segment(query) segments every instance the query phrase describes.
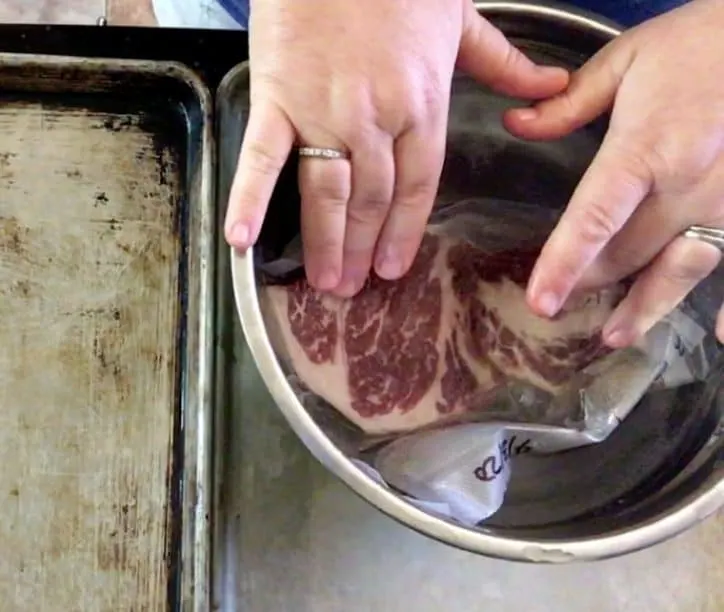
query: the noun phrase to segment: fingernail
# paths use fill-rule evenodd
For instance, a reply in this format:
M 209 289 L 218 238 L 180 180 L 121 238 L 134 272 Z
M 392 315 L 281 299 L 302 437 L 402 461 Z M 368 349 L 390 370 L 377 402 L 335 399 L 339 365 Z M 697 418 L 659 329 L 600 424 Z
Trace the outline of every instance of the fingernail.
M 544 292 L 534 301 L 542 315 L 549 317 L 553 317 L 557 313 L 560 308 L 560 304 L 561 300 L 553 292 Z
M 327 269 L 318 275 L 316 284 L 318 289 L 325 291 L 330 290 L 336 287 L 339 282 L 339 277 L 336 271 L 332 269 Z
M 242 222 L 235 222 L 232 226 L 228 236 L 229 242 L 234 246 L 240 248 L 244 248 L 248 247 L 249 234 L 250 234 L 248 226 Z
M 387 280 L 394 280 L 400 277 L 402 273 L 402 269 L 403 265 L 398 253 L 396 253 L 394 248 L 391 247 L 386 249 L 376 263 L 375 270 L 380 277 Z
M 516 109 L 516 114 L 519 120 L 525 121 L 529 121 L 534 119 L 538 117 L 538 110 L 532 107 L 528 108 Z
M 541 72 L 546 73 L 551 76 L 556 74 L 565 76 L 567 79 L 571 74 L 565 69 L 560 67 L 554 66 L 539 66 Z

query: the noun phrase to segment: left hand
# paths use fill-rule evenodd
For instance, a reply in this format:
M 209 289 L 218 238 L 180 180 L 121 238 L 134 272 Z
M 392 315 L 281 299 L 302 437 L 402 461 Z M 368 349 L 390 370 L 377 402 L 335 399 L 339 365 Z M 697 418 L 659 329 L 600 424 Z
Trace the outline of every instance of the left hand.
M 515 109 L 506 115 L 506 126 L 513 134 L 530 139 L 550 139 L 564 136 L 612 108 L 608 133 L 541 254 L 528 287 L 528 302 L 540 315 L 553 316 L 574 289 L 604 285 L 639 272 L 629 293 L 603 329 L 604 339 L 611 347 L 629 346 L 672 309 L 718 265 L 721 255 L 717 248 L 698 240 L 684 238 L 679 235 L 692 224 L 724 228 L 724 0 L 694 0 L 690 3 L 620 35 L 574 74 L 567 91 L 528 109 Z M 717 320 L 717 337 L 724 342 L 724 309 Z
M 349 159 L 323 160 L 308 158 L 300 159 L 301 228 L 306 278 L 316 289 L 349 298 L 361 290 L 373 265 L 380 278 L 398 279 L 410 268 L 425 230 L 443 166 L 451 80 L 456 66 L 498 91 L 528 99 L 545 99 L 563 90 L 568 83 L 568 72 L 559 68 L 539 66 L 530 61 L 476 11 L 472 0 L 417 0 L 413 2 L 326 0 L 252 0 L 249 33 L 251 108 L 230 196 L 225 226 L 226 239 L 237 249 L 245 250 L 256 241 L 279 173 L 293 147 L 300 145 L 336 149 L 348 154 Z

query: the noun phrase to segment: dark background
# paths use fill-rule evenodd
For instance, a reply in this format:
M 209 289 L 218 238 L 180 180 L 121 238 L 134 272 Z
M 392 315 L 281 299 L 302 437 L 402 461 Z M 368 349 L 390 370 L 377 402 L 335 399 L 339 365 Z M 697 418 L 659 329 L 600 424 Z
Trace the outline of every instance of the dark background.
M 117 26 L 84 26 L 0 25 L 0 52 L 63 55 L 132 59 L 143 59 L 181 62 L 195 69 L 214 91 L 227 71 L 237 64 L 248 59 L 248 37 L 245 31 L 121 27 Z

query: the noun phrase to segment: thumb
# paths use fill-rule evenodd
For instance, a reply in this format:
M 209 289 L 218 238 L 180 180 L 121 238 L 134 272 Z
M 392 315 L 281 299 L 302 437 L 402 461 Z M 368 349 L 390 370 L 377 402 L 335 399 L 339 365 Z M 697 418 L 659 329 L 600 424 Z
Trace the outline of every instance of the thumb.
M 531 140 L 560 138 L 590 122 L 611 108 L 618 89 L 633 59 L 634 54 L 623 38 L 619 38 L 604 48 L 573 74 L 566 90 L 529 108 L 514 109 L 507 111 L 504 117 L 504 125 L 513 135 Z
M 457 67 L 477 80 L 502 93 L 515 97 L 534 99 L 546 98 L 558 94 L 567 86 L 569 75 L 565 69 L 556 67 L 540 66 L 534 63 L 508 41 L 502 33 L 479 14 L 472 2 L 466 2 L 466 10 L 463 22 L 463 28 L 457 60 Z

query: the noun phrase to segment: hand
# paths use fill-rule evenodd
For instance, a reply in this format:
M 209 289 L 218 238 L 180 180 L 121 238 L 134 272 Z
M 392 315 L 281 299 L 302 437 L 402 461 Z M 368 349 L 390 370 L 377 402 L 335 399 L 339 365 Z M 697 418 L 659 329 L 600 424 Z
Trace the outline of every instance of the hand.
M 228 242 L 242 251 L 255 242 L 278 175 L 294 144 L 347 150 L 350 160 L 301 159 L 298 182 L 302 199 L 301 221 L 306 273 L 312 286 L 344 296 L 354 295 L 362 286 L 372 266 L 381 277 L 395 280 L 407 271 L 418 248 L 436 193 L 444 157 L 450 84 L 455 65 L 500 91 L 524 98 L 546 98 L 565 89 L 569 77 L 565 70 L 535 66 L 507 42 L 503 35 L 477 14 L 470 0 L 438 0 L 349 2 L 342 0 L 260 0 L 252 5 L 250 31 L 251 110 L 229 203 L 225 231 Z
M 553 315 L 574 289 L 604 285 L 640 271 L 630 291 L 604 328 L 604 338 L 611 347 L 628 346 L 671 310 L 719 264 L 720 252 L 711 245 L 679 236 L 690 224 L 724 227 L 724 80 L 721 76 L 724 59 L 724 2 L 720 0 L 698 0 L 626 32 L 607 46 L 576 73 L 565 92 L 530 109 L 516 109 L 505 117 L 507 128 L 516 135 L 534 140 L 562 137 L 613 107 L 608 133 L 541 254 L 528 287 L 528 303 L 542 315 Z M 720 310 L 716 335 L 724 342 L 724 314 Z

